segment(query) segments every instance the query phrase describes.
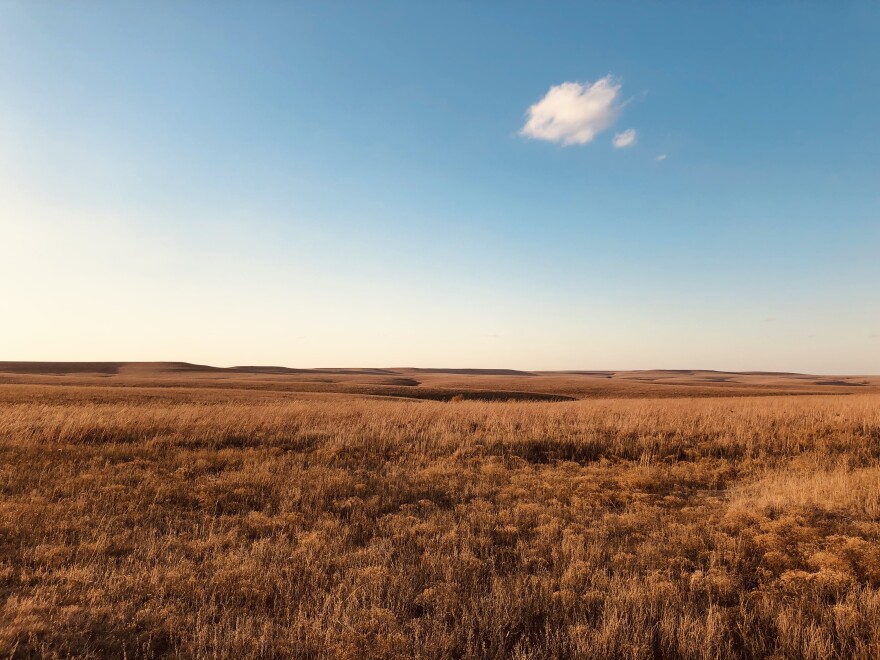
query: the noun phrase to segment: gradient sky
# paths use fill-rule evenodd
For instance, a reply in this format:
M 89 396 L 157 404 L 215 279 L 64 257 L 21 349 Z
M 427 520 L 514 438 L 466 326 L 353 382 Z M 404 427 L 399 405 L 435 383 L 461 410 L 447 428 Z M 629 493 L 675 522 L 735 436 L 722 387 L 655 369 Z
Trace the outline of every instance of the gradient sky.
M 181 360 L 219 365 L 511 367 L 533 369 L 698 368 L 880 374 L 880 3 L 558 3 L 361 2 L 341 3 L 58 2 L 0 1 L 0 321 L 0 360 Z M 586 133 L 565 133 L 566 102 L 598 113 Z M 537 111 L 554 113 L 551 126 L 529 130 L 530 109 L 565 82 Z M 590 106 L 593 85 L 604 81 L 616 90 L 612 104 Z

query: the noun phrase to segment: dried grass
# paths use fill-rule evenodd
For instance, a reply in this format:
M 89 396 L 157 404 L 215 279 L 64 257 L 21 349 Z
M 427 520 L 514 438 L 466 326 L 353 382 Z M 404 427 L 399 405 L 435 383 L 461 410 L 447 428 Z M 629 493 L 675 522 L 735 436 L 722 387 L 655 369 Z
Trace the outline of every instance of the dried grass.
M 216 392 L 193 398 L 182 392 L 153 397 L 93 388 L 74 391 L 30 386 L 26 397 L 9 384 L 0 391 L 0 653 L 14 657 L 363 657 L 880 658 L 880 396 L 870 395 L 813 397 L 492 403 L 467 401 L 444 403 L 327 396 L 307 398 Z

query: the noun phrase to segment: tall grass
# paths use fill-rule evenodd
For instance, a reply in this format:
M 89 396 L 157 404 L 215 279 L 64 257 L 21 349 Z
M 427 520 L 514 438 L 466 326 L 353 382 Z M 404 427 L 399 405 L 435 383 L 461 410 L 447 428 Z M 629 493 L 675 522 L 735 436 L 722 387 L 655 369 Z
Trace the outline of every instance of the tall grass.
M 9 386 L 0 391 L 0 652 L 13 657 L 413 657 L 880 658 L 880 396 L 534 402 L 423 402 L 343 397 L 288 398 L 215 392 L 194 401 L 183 392 L 154 397 L 92 389 L 33 388 L 22 397 Z

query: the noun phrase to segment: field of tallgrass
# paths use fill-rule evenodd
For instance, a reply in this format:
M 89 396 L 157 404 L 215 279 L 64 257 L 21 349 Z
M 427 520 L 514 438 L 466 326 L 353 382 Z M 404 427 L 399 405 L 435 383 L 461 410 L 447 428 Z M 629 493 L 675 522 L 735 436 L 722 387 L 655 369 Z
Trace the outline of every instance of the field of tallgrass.
M 140 394 L 135 388 L 0 386 L 0 653 L 3 657 L 370 658 L 374 657 L 880 658 L 880 395 L 546 402 L 411 401 L 326 395 L 292 396 L 234 392 Z

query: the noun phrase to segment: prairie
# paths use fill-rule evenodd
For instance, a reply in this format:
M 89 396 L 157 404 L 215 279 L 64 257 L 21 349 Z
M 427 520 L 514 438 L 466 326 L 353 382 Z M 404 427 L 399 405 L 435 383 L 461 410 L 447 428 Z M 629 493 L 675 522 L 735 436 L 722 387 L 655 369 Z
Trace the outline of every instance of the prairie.
M 711 372 L 471 373 L 451 370 L 195 371 L 172 365 L 9 366 L 0 377 L 0 654 L 5 657 L 480 658 L 877 658 L 880 654 L 880 398 L 876 380 Z

